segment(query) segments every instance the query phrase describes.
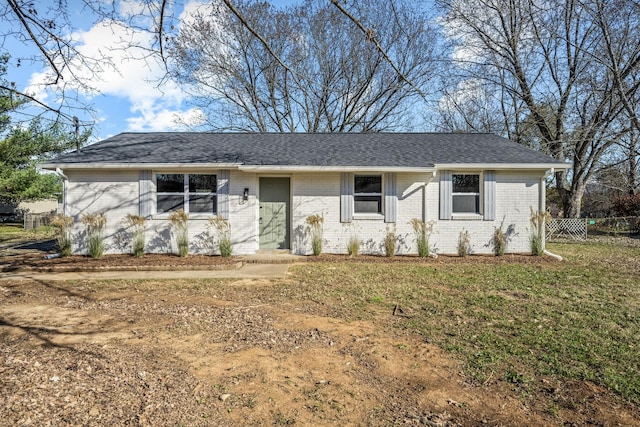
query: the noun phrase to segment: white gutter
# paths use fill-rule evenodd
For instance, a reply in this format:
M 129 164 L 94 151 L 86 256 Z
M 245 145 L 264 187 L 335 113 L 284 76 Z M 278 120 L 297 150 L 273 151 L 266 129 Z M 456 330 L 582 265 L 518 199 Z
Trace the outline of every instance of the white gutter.
M 63 215 L 67 216 L 67 194 L 68 178 L 63 172 L 60 168 L 56 168 L 55 173 L 59 175 L 63 180 L 63 190 L 62 199 L 63 211 Z
M 408 167 L 386 166 L 303 166 L 281 165 L 242 165 L 237 168 L 245 172 L 357 172 L 381 172 L 430 173 L 435 174 L 435 168 L 431 167 Z
M 422 208 L 422 219 L 425 223 L 429 222 L 427 221 L 428 215 L 428 208 L 429 204 L 427 198 L 427 187 L 430 182 L 434 179 L 436 175 L 436 171 L 434 170 L 428 175 L 427 179 L 422 187 L 423 207 Z
M 237 168 L 242 164 L 238 163 L 191 163 L 187 164 L 183 163 L 117 163 L 42 163 L 37 166 L 43 169 L 53 170 L 60 169 L 133 169 L 137 170 L 144 169 L 187 169 L 191 170 L 196 169 L 232 169 Z
M 540 179 L 539 201 L 539 211 L 542 212 L 546 210 L 546 179 L 550 176 L 555 173 L 555 168 L 552 167 L 545 172 L 544 176 Z M 542 252 L 546 255 L 561 261 L 564 260 L 562 256 L 547 251 L 545 246 Z M 545 227 L 543 242 L 546 247 L 546 229 Z
M 538 170 L 545 169 L 543 170 L 556 169 L 568 169 L 572 166 L 567 163 L 444 163 L 435 165 L 438 170 L 515 170 Z

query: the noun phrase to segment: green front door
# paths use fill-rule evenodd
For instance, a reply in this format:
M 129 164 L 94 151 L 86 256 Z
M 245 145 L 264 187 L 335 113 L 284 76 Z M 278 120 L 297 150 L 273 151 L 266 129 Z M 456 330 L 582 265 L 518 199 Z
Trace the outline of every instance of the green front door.
M 259 220 L 259 242 L 260 249 L 289 249 L 289 216 L 290 182 L 289 178 L 260 178 L 259 185 L 260 185 Z

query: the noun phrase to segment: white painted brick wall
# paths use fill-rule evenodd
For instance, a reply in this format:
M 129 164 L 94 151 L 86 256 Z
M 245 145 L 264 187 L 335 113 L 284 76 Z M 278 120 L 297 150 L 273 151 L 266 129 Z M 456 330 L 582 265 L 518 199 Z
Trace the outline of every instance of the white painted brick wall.
M 435 177 L 433 181 L 429 184 L 427 198 L 428 202 L 427 215 L 428 219 L 434 221 L 434 233 L 431 239 L 437 253 L 446 254 L 456 254 L 459 235 L 462 229 L 469 231 L 472 248 L 472 253 L 493 253 L 492 237 L 496 228 L 502 226 L 504 231 L 510 231 L 509 239 L 506 249 L 506 253 L 530 253 L 530 208 L 538 210 L 539 184 L 541 174 L 529 172 L 508 172 L 496 171 L 496 221 L 470 220 L 459 220 L 439 221 L 439 176 Z
M 394 224 L 385 223 L 383 218 L 373 219 L 363 219 L 355 216 L 353 221 L 347 224 L 340 222 L 340 173 L 311 174 L 298 174 L 292 179 L 293 227 L 292 252 L 300 254 L 311 254 L 311 238 L 305 220 L 310 215 L 319 214 L 324 216 L 323 239 L 323 251 L 327 253 L 347 253 L 347 245 L 352 236 L 356 236 L 361 242 L 361 253 L 384 254 L 383 244 L 387 231 L 395 230 L 398 237 L 397 254 L 404 254 L 416 252 L 413 240 L 413 230 L 409 222 L 413 218 L 423 218 L 423 185 L 430 176 L 418 174 L 397 174 L 398 204 L 398 221 Z
M 138 171 L 105 170 L 91 171 L 83 171 L 71 170 L 66 173 L 69 179 L 67 186 L 67 214 L 75 219 L 74 232 L 74 243 L 73 247 L 74 253 L 83 254 L 87 253 L 85 226 L 81 222 L 82 214 L 98 214 L 102 212 L 107 216 L 107 222 L 105 230 L 105 253 L 118 253 L 123 252 L 122 230 L 124 228 L 121 221 L 128 213 L 138 215 L 139 177 Z
M 434 231 L 430 241 L 437 254 L 456 254 L 459 232 L 464 228 L 470 232 L 473 253 L 493 253 L 491 241 L 494 230 L 502 224 L 505 231 L 511 231 L 507 252 L 517 253 L 530 251 L 530 207 L 537 211 L 540 173 L 528 172 L 496 172 L 496 221 L 470 220 L 439 221 L 439 176 L 433 177 L 429 174 L 397 174 L 398 216 L 396 224 L 386 224 L 383 219 L 364 219 L 355 217 L 351 224 L 340 223 L 340 173 L 299 173 L 291 176 L 291 250 L 298 254 L 311 254 L 310 236 L 306 220 L 309 215 L 319 214 L 324 216 L 324 253 L 346 253 L 350 236 L 356 236 L 361 242 L 361 253 L 384 254 L 383 241 L 388 230 L 395 230 L 398 237 L 397 254 L 413 254 L 417 252 L 413 230 L 410 223 L 412 218 L 424 218 L 428 221 L 434 221 Z M 129 213 L 138 215 L 138 171 L 106 171 L 68 171 L 67 213 L 75 217 L 76 253 L 86 253 L 86 245 L 81 237 L 85 227 L 79 222 L 82 214 L 105 212 L 108 217 L 106 236 L 107 253 L 130 252 L 130 243 L 121 221 Z M 259 249 L 258 232 L 258 192 L 259 178 L 257 174 L 231 171 L 229 200 L 233 253 L 238 255 L 255 253 Z M 166 216 L 156 215 L 147 222 L 147 250 L 156 253 L 177 252 Z M 207 217 L 189 219 L 190 253 L 212 253 Z M 242 200 L 243 188 L 249 188 L 249 201 Z

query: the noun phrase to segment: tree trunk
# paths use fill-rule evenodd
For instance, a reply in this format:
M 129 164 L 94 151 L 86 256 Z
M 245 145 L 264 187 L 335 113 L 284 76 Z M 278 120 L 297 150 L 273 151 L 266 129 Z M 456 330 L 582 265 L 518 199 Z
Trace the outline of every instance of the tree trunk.
M 586 186 L 586 182 L 585 181 L 574 178 L 573 182 L 569 183 L 566 177 L 566 171 L 560 171 L 555 173 L 556 179 L 556 188 L 561 198 L 564 218 L 576 218 L 580 217 L 582 200 Z
M 637 173 L 637 161 L 638 151 L 634 145 L 632 140 L 629 158 L 629 168 L 628 172 L 629 176 L 629 180 L 628 195 L 634 195 L 638 192 Z

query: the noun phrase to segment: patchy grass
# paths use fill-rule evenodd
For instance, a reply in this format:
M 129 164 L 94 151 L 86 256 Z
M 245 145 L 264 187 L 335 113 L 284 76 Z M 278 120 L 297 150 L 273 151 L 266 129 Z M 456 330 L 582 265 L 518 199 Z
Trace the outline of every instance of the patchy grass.
M 346 263 L 301 265 L 292 269 L 297 286 L 288 286 L 275 294 L 291 299 L 306 299 L 321 304 L 329 315 L 350 319 L 377 319 L 383 306 L 390 313 L 397 304 L 412 316 L 400 324 L 422 334 L 426 339 L 457 355 L 463 360 L 468 376 L 480 385 L 500 379 L 524 389 L 535 380 L 546 378 L 558 380 L 587 380 L 606 387 L 633 403 L 640 402 L 640 248 L 590 243 L 586 244 L 552 244 L 549 249 L 566 257 L 564 262 L 540 264 L 441 264 L 434 262 L 419 264 L 368 264 Z
M 0 245 L 16 244 L 20 243 L 33 241 L 52 238 L 54 233 L 52 227 L 48 226 L 41 227 L 35 230 L 25 231 L 22 224 L 0 224 Z

